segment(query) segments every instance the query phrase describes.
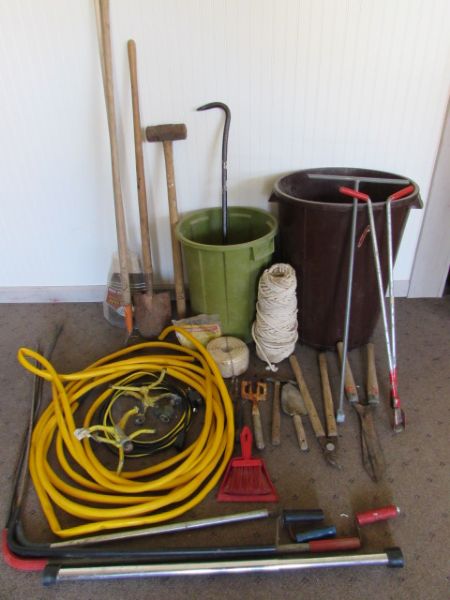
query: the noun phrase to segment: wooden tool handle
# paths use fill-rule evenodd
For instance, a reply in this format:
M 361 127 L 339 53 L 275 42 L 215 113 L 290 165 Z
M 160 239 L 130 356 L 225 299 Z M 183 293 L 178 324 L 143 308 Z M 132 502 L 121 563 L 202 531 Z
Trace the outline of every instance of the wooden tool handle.
M 184 286 L 181 250 L 180 244 L 177 239 L 175 229 L 178 222 L 178 215 L 177 202 L 174 171 L 173 148 L 171 141 L 164 141 L 163 145 L 166 169 L 167 187 L 168 193 L 169 213 L 174 270 L 175 290 L 178 318 L 184 318 L 186 314 L 186 304 Z
M 322 389 L 324 410 L 327 427 L 327 433 L 328 437 L 337 437 L 337 427 L 335 417 L 335 411 L 333 403 L 332 394 L 329 380 L 326 353 L 319 353 L 319 366 L 321 378 Z
M 319 418 L 305 381 L 298 361 L 295 355 L 290 355 L 289 361 L 298 384 L 313 429 L 316 437 L 325 437 L 325 433 Z
M 308 450 L 308 445 L 305 432 L 303 425 L 301 416 L 298 414 L 294 414 L 293 417 L 294 426 L 296 431 L 298 442 L 301 450 L 305 451 Z
M 265 449 L 265 444 L 263 434 L 261 418 L 259 410 L 256 403 L 254 403 L 252 409 L 252 416 L 254 432 L 255 442 L 256 447 L 260 450 Z
M 350 403 L 358 402 L 358 394 L 355 382 L 353 376 L 348 358 L 347 358 L 346 362 L 345 371 L 345 391 L 347 399 Z M 337 343 L 337 348 L 341 363 L 342 363 L 343 351 L 343 345 L 342 341 Z
M 127 45 L 128 49 L 132 104 L 134 136 L 135 158 L 139 211 L 141 239 L 141 248 L 143 268 L 143 272 L 147 295 L 151 297 L 153 293 L 153 273 L 148 218 L 147 197 L 143 156 L 142 141 L 138 87 L 137 68 L 136 45 L 134 40 L 129 40 Z
M 272 411 L 272 422 L 271 443 L 275 446 L 280 445 L 281 441 L 281 428 L 280 405 L 280 393 L 281 385 L 280 381 L 275 381 L 274 386 L 273 400 Z
M 112 71 L 112 58 L 110 32 L 109 5 L 109 0 L 100 0 L 101 35 L 103 56 L 101 56 L 104 88 L 109 134 L 114 200 L 116 227 L 121 281 L 122 301 L 125 311 L 125 317 L 128 334 L 132 331 L 132 320 L 131 297 L 128 269 L 128 256 L 125 219 L 120 178 L 118 146 L 117 138 L 114 95 Z
M 375 352 L 373 343 L 369 343 L 367 346 L 367 400 L 369 404 L 379 404 L 379 389 L 376 370 L 375 359 Z

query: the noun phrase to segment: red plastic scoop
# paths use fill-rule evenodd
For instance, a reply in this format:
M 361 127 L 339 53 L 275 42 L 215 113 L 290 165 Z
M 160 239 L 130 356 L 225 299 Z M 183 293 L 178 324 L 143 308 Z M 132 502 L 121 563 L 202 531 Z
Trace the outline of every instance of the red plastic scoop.
M 240 438 L 242 456 L 231 459 L 228 465 L 218 493 L 217 500 L 221 502 L 278 502 L 278 496 L 269 476 L 264 463 L 262 459 L 252 458 L 251 454 L 253 438 L 251 431 L 248 426 L 244 426 L 241 433 Z

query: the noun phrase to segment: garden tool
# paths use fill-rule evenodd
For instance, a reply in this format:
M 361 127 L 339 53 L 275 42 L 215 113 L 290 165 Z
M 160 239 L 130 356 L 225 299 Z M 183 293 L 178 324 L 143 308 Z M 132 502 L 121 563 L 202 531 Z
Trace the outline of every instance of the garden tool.
M 153 293 L 153 273 L 149 231 L 146 188 L 142 144 L 138 89 L 137 70 L 136 47 L 134 40 L 128 40 L 128 49 L 132 102 L 134 134 L 135 157 L 139 210 L 141 238 L 141 247 L 145 288 L 145 293 L 137 293 L 133 296 L 136 326 L 143 337 L 156 337 L 170 321 L 172 311 L 169 292 Z
M 326 353 L 322 352 L 318 356 L 323 398 L 323 402 L 326 425 L 328 437 L 335 440 L 335 445 L 337 445 L 337 436 L 338 438 L 336 422 L 334 411 L 334 406 L 328 372 Z
M 222 241 L 224 245 L 228 242 L 228 220 L 227 197 L 227 158 L 228 140 L 231 117 L 231 113 L 229 107 L 225 104 L 221 102 L 212 102 L 197 108 L 198 111 L 202 111 L 217 108 L 222 109 L 225 113 L 225 120 L 222 143 Z
M 393 255 L 392 246 L 391 213 L 390 206 L 391 202 L 404 197 L 411 193 L 415 188 L 410 185 L 389 196 L 386 202 L 386 212 L 388 248 L 389 292 L 391 312 L 390 310 L 391 323 L 389 332 L 385 301 L 385 297 L 377 238 L 373 212 L 372 202 L 370 196 L 352 189 L 344 187 L 339 188 L 341 193 L 363 201 L 367 203 L 369 220 L 371 231 L 371 237 L 382 317 L 386 343 L 386 348 L 388 357 L 391 395 L 391 402 L 394 412 L 394 431 L 399 432 L 403 431 L 405 427 L 405 416 L 400 404 L 398 393 L 397 371 L 396 364 L 395 321 L 393 294 Z
M 318 415 L 304 378 L 298 361 L 295 355 L 290 355 L 289 361 L 296 378 L 300 392 L 304 401 L 313 430 L 325 457 L 326 461 L 333 467 L 340 468 L 340 466 L 336 460 L 336 437 L 329 437 L 323 428 Z
M 373 481 L 377 482 L 381 480 L 385 470 L 385 461 L 375 427 L 373 417 L 375 406 L 374 402 L 365 404 L 358 401 L 358 396 L 356 387 L 348 358 L 347 359 L 347 376 L 349 380 L 353 382 L 354 392 L 354 400 L 351 404 L 354 408 L 360 419 L 361 435 L 361 444 L 362 460 L 364 468 Z
M 251 381 L 243 380 L 241 383 L 241 396 L 243 400 L 248 400 L 252 402 L 252 416 L 254 431 L 256 447 L 260 450 L 264 449 L 265 445 L 261 420 L 260 410 L 259 412 L 258 402 L 266 400 L 267 396 L 267 384 L 263 382 L 257 381 L 255 384 Z
M 376 371 L 374 343 L 368 343 L 366 347 L 367 357 L 367 380 L 366 384 L 367 394 L 367 401 L 369 405 L 379 405 L 379 389 L 377 375 Z
M 181 249 L 180 244 L 176 236 L 175 230 L 179 218 L 178 214 L 173 155 L 173 141 L 186 139 L 187 135 L 186 124 L 165 124 L 156 126 L 150 126 L 145 129 L 147 142 L 162 142 L 165 162 L 170 222 L 172 251 L 174 271 L 176 304 L 178 317 L 180 320 L 186 316 L 186 303 L 184 285 Z
M 284 413 L 292 417 L 297 436 L 298 442 L 300 449 L 304 451 L 308 450 L 308 445 L 302 421 L 302 415 L 306 415 L 308 414 L 302 397 L 298 388 L 291 383 L 288 383 L 283 386 L 281 396 L 281 405 Z

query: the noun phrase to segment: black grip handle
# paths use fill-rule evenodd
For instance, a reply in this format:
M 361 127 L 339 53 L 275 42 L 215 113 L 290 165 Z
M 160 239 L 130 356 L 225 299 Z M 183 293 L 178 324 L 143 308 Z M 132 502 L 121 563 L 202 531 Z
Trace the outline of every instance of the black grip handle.
M 401 549 L 398 547 L 393 547 L 385 550 L 386 554 L 387 554 L 388 562 L 387 566 L 391 568 L 403 568 L 405 564 L 404 556 Z
M 58 563 L 48 563 L 44 569 L 42 575 L 42 582 L 44 586 L 48 586 L 53 585 L 57 582 L 59 572 L 61 565 Z
M 287 527 L 294 524 L 309 522 L 314 522 L 323 521 L 324 517 L 324 513 L 322 509 L 295 509 L 293 510 L 283 510 L 281 516 L 282 523 L 284 527 Z

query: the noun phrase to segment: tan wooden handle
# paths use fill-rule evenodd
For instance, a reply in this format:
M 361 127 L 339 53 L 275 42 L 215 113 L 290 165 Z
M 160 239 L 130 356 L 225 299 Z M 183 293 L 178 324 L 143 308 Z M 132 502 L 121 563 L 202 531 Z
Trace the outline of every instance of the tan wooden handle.
M 289 361 L 298 384 L 302 397 L 316 437 L 325 437 L 325 432 L 319 418 L 305 381 L 298 361 L 295 355 L 290 355 Z
M 163 145 L 166 169 L 167 187 L 168 192 L 169 214 L 174 270 L 175 290 L 178 318 L 184 318 L 186 314 L 186 304 L 184 286 L 181 250 L 180 244 L 177 239 L 175 229 L 178 222 L 178 214 L 175 181 L 174 171 L 173 150 L 173 146 L 171 141 L 164 141 Z
M 296 431 L 297 437 L 298 442 L 301 450 L 305 451 L 308 450 L 308 445 L 304 428 L 301 416 L 298 414 L 294 414 L 293 417 L 294 426 Z
M 328 437 L 337 437 L 337 427 L 335 417 L 335 412 L 329 379 L 326 354 L 324 353 L 319 353 L 319 366 L 321 378 L 322 389 L 324 410 L 327 427 L 327 433 Z
M 349 362 L 348 357 L 346 361 L 345 372 L 345 391 L 347 399 L 350 403 L 358 402 L 358 393 Z M 337 348 L 341 363 L 342 363 L 343 349 L 343 343 L 338 341 Z
M 281 384 L 278 380 L 274 384 L 273 402 L 272 409 L 272 422 L 271 441 L 272 445 L 276 446 L 280 445 L 281 441 L 281 427 L 280 404 L 280 394 Z
M 255 402 L 252 409 L 252 416 L 254 432 L 255 442 L 256 447 L 260 450 L 264 449 L 265 445 L 263 433 L 260 412 Z
M 112 57 L 110 33 L 109 0 L 100 0 L 101 34 L 103 56 L 102 69 L 107 115 L 109 134 L 114 200 L 116 227 L 121 278 L 122 300 L 125 309 L 131 306 L 131 298 L 128 269 L 128 258 L 125 215 L 124 211 L 120 178 L 118 146 L 117 138 L 114 95 L 112 71 Z
M 134 136 L 135 158 L 138 199 L 141 239 L 141 249 L 144 280 L 146 285 L 146 292 L 150 298 L 153 293 L 153 274 L 150 239 L 148 219 L 147 198 L 142 142 L 138 86 L 137 68 L 136 45 L 134 40 L 129 40 L 127 45 L 129 62 L 132 104 Z
M 375 352 L 373 343 L 369 343 L 367 346 L 367 399 L 369 404 L 379 404 L 379 389 L 375 361 Z

